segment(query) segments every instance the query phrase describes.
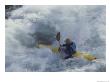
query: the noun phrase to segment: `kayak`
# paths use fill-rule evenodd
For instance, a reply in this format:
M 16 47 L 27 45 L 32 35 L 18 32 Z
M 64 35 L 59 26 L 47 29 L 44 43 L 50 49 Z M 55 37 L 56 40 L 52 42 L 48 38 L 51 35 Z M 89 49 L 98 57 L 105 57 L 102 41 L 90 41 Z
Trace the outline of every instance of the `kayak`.
M 77 51 L 74 55 L 73 53 L 73 57 L 82 58 L 83 58 L 89 61 L 92 61 L 97 59 L 95 56 L 89 53 L 85 52 Z M 52 52 L 57 54 L 60 53 L 58 49 L 60 48 L 58 47 L 54 47 L 50 45 L 39 44 L 38 46 L 37 44 L 37 48 L 49 48 Z

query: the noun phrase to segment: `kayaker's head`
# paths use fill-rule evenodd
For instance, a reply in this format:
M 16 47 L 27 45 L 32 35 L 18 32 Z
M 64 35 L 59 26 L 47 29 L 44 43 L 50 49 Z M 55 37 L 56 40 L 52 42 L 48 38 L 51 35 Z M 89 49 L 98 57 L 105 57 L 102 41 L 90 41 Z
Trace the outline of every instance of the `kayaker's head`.
M 70 44 L 72 42 L 68 37 L 65 41 L 66 44 Z

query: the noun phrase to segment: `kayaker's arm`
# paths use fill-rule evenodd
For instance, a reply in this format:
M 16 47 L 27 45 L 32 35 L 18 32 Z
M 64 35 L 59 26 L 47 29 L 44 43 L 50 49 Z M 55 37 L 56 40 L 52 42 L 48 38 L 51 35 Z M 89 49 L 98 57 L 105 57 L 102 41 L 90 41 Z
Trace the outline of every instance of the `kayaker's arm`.
M 65 47 L 67 45 L 65 44 L 61 45 L 60 43 L 60 46 L 58 50 L 60 52 L 62 47 Z
M 61 45 L 60 43 L 61 48 L 62 47 L 68 46 L 65 44 Z

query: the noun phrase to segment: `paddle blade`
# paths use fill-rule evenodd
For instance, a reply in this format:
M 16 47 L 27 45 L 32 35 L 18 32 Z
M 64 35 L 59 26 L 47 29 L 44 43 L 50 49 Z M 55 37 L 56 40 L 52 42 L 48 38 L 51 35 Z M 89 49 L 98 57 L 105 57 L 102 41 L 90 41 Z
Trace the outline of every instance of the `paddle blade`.
M 56 40 L 59 41 L 60 41 L 60 32 L 58 32 L 56 36 Z

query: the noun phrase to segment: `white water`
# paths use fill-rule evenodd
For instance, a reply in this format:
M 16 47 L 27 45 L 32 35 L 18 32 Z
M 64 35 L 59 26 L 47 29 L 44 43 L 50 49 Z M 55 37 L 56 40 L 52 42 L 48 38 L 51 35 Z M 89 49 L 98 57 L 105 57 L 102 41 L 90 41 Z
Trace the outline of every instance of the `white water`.
M 46 72 L 49 71 L 75 71 L 80 72 L 85 71 L 90 72 L 95 71 L 99 72 L 102 71 L 106 71 L 106 66 L 105 57 L 106 46 L 105 42 L 106 38 L 105 31 L 106 27 L 105 18 L 105 6 L 24 6 L 20 8 L 11 12 L 11 16 L 7 19 L 6 20 L 6 53 L 5 57 L 6 61 L 5 67 L 7 72 L 10 71 L 42 71 Z M 39 38 L 42 39 L 41 37 L 44 37 L 46 42 L 51 42 L 53 43 L 51 44 L 56 46 L 57 42 L 55 40 L 55 35 L 59 30 L 61 33 L 61 43 L 63 43 L 64 39 L 68 37 L 72 39 L 76 43 L 77 47 L 77 50 L 88 52 L 94 55 L 99 59 L 96 61 L 89 62 L 89 61 L 80 58 L 69 59 L 65 61 L 58 57 L 60 56 L 53 54 L 50 49 L 46 48 L 40 49 L 36 48 L 35 46 L 38 41 Z

